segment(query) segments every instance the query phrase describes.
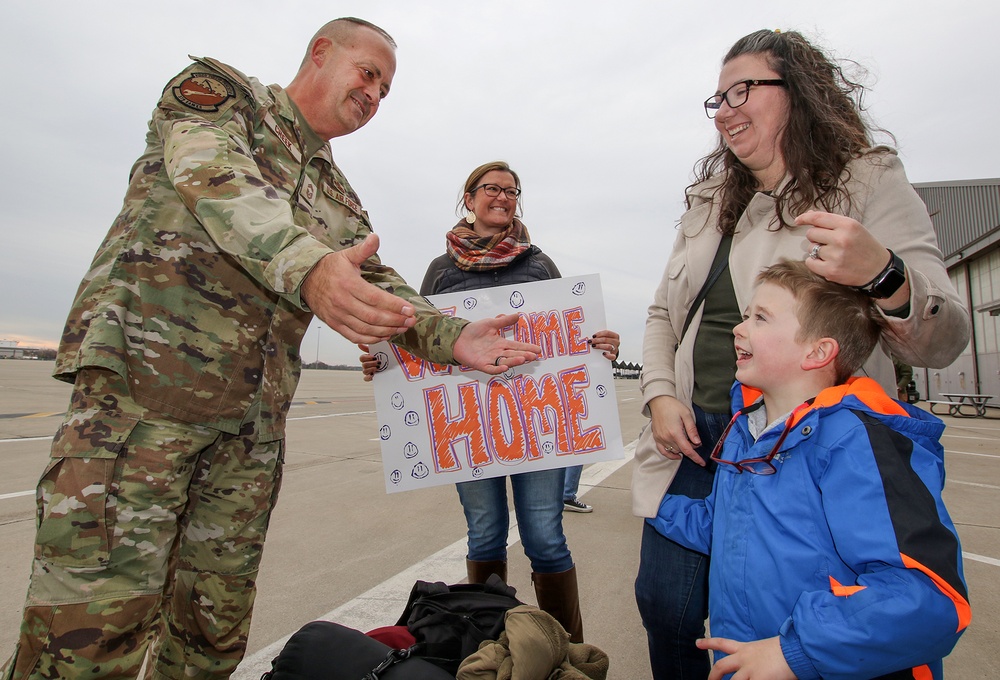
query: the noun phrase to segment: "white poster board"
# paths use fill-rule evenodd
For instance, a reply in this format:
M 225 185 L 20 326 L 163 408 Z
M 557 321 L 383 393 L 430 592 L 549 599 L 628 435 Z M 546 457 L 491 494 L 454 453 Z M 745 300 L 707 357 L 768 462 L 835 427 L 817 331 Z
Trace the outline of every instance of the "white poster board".
M 541 345 L 541 359 L 494 377 L 471 369 L 425 362 L 403 349 L 385 342 L 372 345 L 370 350 L 380 361 L 374 384 L 386 488 L 389 493 L 471 480 L 624 458 L 611 362 L 587 343 L 595 332 L 607 328 L 599 276 L 595 274 L 432 296 L 428 298 L 442 312 L 471 320 L 518 312 L 518 324 L 503 330 L 505 336 Z

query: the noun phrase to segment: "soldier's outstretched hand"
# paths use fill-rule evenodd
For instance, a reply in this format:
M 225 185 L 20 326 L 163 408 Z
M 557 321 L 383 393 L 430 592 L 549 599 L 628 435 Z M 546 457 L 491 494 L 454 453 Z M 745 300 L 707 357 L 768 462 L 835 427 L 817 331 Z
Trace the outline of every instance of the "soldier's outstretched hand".
M 516 323 L 518 318 L 518 314 L 508 314 L 489 319 L 482 319 L 470 323 L 464 327 L 454 346 L 454 358 L 462 364 L 492 375 L 500 374 L 512 367 L 521 365 L 536 360 L 541 350 L 540 346 L 508 339 L 501 335 L 501 330 Z
M 414 309 L 406 301 L 367 282 L 361 276 L 360 265 L 377 252 L 379 245 L 378 235 L 371 234 L 360 244 L 325 256 L 318 262 L 302 284 L 302 297 L 314 313 L 328 326 L 354 343 L 372 343 L 385 340 L 412 327 L 415 322 Z

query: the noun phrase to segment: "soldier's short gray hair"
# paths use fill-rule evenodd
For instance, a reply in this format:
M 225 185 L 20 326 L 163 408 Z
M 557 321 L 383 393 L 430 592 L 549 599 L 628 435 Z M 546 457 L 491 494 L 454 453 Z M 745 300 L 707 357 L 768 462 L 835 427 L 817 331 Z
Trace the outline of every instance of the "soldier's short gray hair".
M 339 45 L 345 44 L 351 34 L 362 27 L 375 31 L 385 39 L 393 49 L 397 49 L 397 43 L 384 29 L 366 20 L 354 17 L 341 17 L 327 23 L 316 32 L 310 41 L 301 65 L 305 65 L 309 59 L 312 47 L 318 38 L 324 37 Z

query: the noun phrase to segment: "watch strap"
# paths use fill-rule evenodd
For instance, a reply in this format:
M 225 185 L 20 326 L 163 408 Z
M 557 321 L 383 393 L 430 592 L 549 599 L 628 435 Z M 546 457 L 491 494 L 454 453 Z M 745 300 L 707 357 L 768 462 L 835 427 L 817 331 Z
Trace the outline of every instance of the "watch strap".
M 902 285 L 905 281 L 905 266 L 901 258 L 888 248 L 890 256 L 888 263 L 871 281 L 864 285 L 855 288 L 876 299 L 884 299 L 892 296 Z

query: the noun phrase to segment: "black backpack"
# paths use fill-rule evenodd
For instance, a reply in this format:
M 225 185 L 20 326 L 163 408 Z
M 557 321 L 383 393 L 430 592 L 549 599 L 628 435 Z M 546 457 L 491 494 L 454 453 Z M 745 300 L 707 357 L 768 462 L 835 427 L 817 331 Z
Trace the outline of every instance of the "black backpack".
M 300 628 L 287 642 L 277 657 L 272 660 L 272 669 L 264 674 L 260 680 L 454 680 L 454 673 L 450 674 L 439 667 L 416 657 L 413 649 L 395 650 L 358 630 L 327 621 L 313 621 Z
M 491 575 L 486 584 L 459 584 L 450 586 L 440 582 L 416 581 L 397 626 L 406 626 L 417 642 L 406 650 L 395 650 L 360 631 L 327 621 L 314 621 L 304 626 L 292 636 L 272 663 L 272 670 L 264 674 L 261 680 L 440 680 L 454 677 L 462 660 L 477 651 L 482 640 L 496 639 L 504 629 L 504 615 L 507 610 L 520 605 L 514 588 L 505 584 L 498 575 Z
M 447 585 L 442 582 L 416 581 L 397 625 L 405 625 L 417 641 L 415 654 L 455 675 L 462 660 L 477 651 L 484 640 L 495 640 L 504 629 L 504 615 L 509 609 L 523 604 L 516 597 L 516 589 L 504 583 L 497 574 L 492 574 L 485 584 L 465 584 Z

